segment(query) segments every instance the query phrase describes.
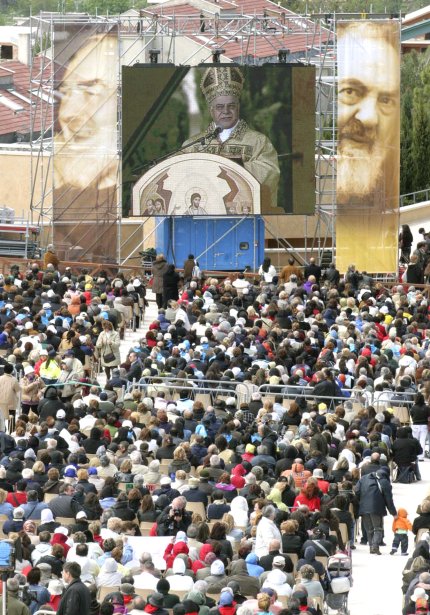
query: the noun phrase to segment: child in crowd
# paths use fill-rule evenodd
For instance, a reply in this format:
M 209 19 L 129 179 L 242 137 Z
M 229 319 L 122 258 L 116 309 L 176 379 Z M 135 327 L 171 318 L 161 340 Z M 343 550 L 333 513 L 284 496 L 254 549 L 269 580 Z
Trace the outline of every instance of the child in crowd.
M 409 520 L 407 511 L 403 508 L 399 508 L 396 516 L 393 521 L 392 529 L 394 533 L 394 537 L 390 554 L 393 555 L 397 552 L 399 545 L 401 546 L 401 555 L 408 555 L 408 531 L 412 531 L 412 526 Z

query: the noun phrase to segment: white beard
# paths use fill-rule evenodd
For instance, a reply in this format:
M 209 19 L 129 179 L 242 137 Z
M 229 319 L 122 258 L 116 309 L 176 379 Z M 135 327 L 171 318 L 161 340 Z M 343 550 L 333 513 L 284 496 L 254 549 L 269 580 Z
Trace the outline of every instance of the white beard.
M 87 188 L 96 181 L 100 182 L 99 189 L 114 185 L 116 181 L 116 169 L 115 167 L 116 159 L 115 155 L 111 155 L 104 153 L 100 155 L 88 154 L 88 150 L 83 152 L 75 151 L 71 148 L 64 148 L 56 157 L 54 166 L 56 173 L 56 188 L 63 184 L 70 185 L 83 190 Z
M 385 157 L 383 155 L 380 148 L 376 146 L 367 148 L 355 147 L 347 145 L 343 147 L 340 141 L 338 150 L 336 187 L 337 191 L 337 204 L 344 205 L 355 202 L 365 204 L 371 206 L 375 199 L 378 188 L 381 184 L 383 177 L 383 165 Z

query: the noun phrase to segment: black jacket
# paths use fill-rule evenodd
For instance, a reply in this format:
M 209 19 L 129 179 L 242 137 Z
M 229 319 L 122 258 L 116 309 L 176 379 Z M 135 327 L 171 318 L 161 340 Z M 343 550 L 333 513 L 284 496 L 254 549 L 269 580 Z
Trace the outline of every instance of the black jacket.
M 259 560 L 259 565 L 263 567 L 265 571 L 271 571 L 274 557 L 278 556 L 282 556 L 285 560 L 285 564 L 284 571 L 288 573 L 292 573 L 294 568 L 293 563 L 291 559 L 288 555 L 281 553 L 278 549 L 273 551 L 269 551 L 268 555 L 262 556 Z
M 48 386 L 44 394 L 44 398 L 39 402 L 38 407 L 38 412 L 40 421 L 46 420 L 49 416 L 55 418 L 58 410 L 64 408 L 64 402 L 59 399 L 57 394 L 57 390 L 53 387 Z
M 402 466 L 408 465 L 416 460 L 417 456 L 422 454 L 422 447 L 417 439 L 410 437 L 399 437 L 393 444 L 392 449 L 393 455 L 393 459 L 397 465 Z
M 90 607 L 91 599 L 89 589 L 79 580 L 73 580 L 66 589 L 61 599 L 57 613 L 57 615 L 75 615 L 79 613 L 79 615 L 90 615 Z
M 397 513 L 396 508 L 393 501 L 391 485 L 385 469 L 381 469 L 380 471 L 366 475 L 360 479 L 355 488 L 355 492 L 359 498 L 359 515 L 369 514 L 373 514 L 382 516 L 386 516 L 388 510 L 394 517 Z
M 73 496 L 68 495 L 64 494 L 60 494 L 60 495 L 53 499 L 49 502 L 48 506 L 51 510 L 55 519 L 57 516 L 62 517 L 75 518 L 78 511 L 83 510 L 79 504 Z

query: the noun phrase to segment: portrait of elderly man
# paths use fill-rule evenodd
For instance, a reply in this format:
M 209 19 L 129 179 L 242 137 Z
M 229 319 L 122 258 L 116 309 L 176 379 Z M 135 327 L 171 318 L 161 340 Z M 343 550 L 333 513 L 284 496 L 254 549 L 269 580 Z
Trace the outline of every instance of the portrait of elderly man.
M 86 38 L 71 42 L 77 47 L 69 59 L 64 60 L 65 68 L 55 94 L 57 100 L 54 142 L 54 183 L 53 206 L 55 243 L 68 245 L 72 248 L 94 245 L 90 252 L 109 257 L 115 244 L 114 229 L 117 212 L 118 190 L 117 109 L 117 58 L 118 48 L 117 37 L 110 33 L 97 34 L 89 32 Z M 69 224 L 61 226 L 62 221 Z M 77 223 L 74 228 L 71 222 Z M 62 53 L 59 48 L 58 55 Z
M 375 208 L 386 210 L 394 206 L 398 192 L 400 133 L 399 119 L 400 97 L 399 33 L 398 23 L 390 21 L 378 22 L 340 22 L 337 29 L 338 61 L 338 147 L 337 170 L 337 205 L 355 208 Z
M 219 155 L 236 161 L 253 175 L 261 183 L 261 196 L 262 206 L 268 208 L 277 206 L 277 197 L 280 172 L 277 153 L 267 136 L 250 128 L 245 120 L 240 118 L 240 100 L 244 82 L 244 78 L 239 68 L 235 67 L 222 66 L 209 68 L 204 72 L 200 85 L 211 115 L 212 121 L 204 132 L 193 136 L 184 143 L 185 152 L 202 152 Z M 186 146 L 198 139 L 194 145 Z

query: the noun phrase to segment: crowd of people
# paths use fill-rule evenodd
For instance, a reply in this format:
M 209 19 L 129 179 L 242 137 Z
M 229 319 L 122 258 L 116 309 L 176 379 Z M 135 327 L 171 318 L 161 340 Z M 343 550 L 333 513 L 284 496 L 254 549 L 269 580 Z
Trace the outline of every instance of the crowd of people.
M 408 555 L 408 532 L 430 527 L 430 503 L 425 499 L 413 524 L 393 500 L 389 464 L 394 461 L 397 481 L 420 480 L 419 466 L 427 454 L 430 386 L 430 359 L 427 296 L 419 289 L 401 284 L 388 289 L 352 267 L 342 277 L 333 264 L 324 273 L 313 259 L 304 270 L 291 261 L 278 275 L 268 260 L 256 276 L 240 274 L 226 279 L 205 278 L 192 261 L 173 298 L 166 293 L 165 274 L 174 271 L 159 254 L 152 284 L 157 298 L 157 313 L 122 358 L 119 347 L 126 327 L 139 327 L 145 309 L 146 279 L 122 274 L 110 279 L 103 271 L 94 278 L 86 272 L 58 271 L 59 263 L 48 262 L 42 271 L 36 263 L 22 273 L 17 267 L 0 280 L 0 511 L 3 534 L 15 545 L 13 572 L 7 582 L 8 614 L 21 615 L 46 610 L 65 615 L 158 614 L 235 615 L 317 613 L 333 591 L 328 558 L 340 553 L 349 560 L 359 532 L 371 555 L 381 555 L 384 544 L 383 517 L 392 514 L 394 539 L 386 553 Z M 416 543 L 404 571 L 404 615 L 428 610 L 426 589 L 430 589 L 429 535 Z

